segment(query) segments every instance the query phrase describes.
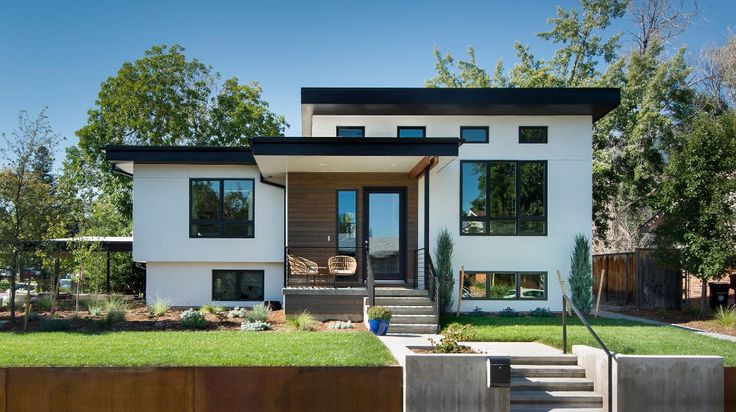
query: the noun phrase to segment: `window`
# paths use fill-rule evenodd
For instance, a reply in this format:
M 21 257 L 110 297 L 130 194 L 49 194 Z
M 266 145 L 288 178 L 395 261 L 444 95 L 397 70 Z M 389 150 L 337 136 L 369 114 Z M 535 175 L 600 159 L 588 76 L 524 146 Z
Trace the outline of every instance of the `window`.
M 400 138 L 426 138 L 426 127 L 422 126 L 399 126 L 397 129 L 397 136 Z
M 461 161 L 460 235 L 547 235 L 546 201 L 546 161 Z
M 463 299 L 510 300 L 547 300 L 547 272 L 465 272 L 462 284 L 462 289 Z
M 337 255 L 356 256 L 357 240 L 357 235 L 356 231 L 357 225 L 357 190 L 337 190 Z
M 336 135 L 337 137 L 354 138 L 360 138 L 365 137 L 365 126 L 337 126 Z
M 464 140 L 465 143 L 489 143 L 489 127 L 483 126 L 462 126 L 460 129 L 460 138 Z
M 228 238 L 254 238 L 254 179 L 190 179 L 190 238 L 209 238 L 213 237 Z
M 547 143 L 548 139 L 548 130 L 547 126 L 519 126 L 519 143 Z
M 212 297 L 212 301 L 264 301 L 264 271 L 260 270 L 213 270 Z

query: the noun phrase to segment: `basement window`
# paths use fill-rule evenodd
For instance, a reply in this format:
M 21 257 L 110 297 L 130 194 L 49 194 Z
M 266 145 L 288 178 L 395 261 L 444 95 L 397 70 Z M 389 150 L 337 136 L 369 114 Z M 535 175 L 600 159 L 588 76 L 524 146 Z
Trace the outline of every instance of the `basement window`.
M 547 300 L 547 272 L 498 272 L 490 271 L 486 272 L 480 271 L 474 272 L 464 272 L 462 287 L 462 297 L 466 300 Z
M 212 301 L 264 301 L 264 270 L 212 270 Z

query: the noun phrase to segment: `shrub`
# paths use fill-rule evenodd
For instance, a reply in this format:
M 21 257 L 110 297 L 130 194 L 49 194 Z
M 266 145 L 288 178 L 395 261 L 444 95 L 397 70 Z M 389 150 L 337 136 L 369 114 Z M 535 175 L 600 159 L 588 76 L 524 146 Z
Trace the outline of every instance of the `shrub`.
M 29 312 L 28 315 L 28 321 L 36 321 L 44 318 L 38 313 L 36 312 Z
M 293 327 L 300 331 L 314 331 L 316 328 L 316 324 L 317 322 L 311 314 L 305 310 L 298 315 L 289 319 L 288 318 L 288 323 Z
M 215 312 L 215 306 L 210 304 L 204 304 L 206 305 L 202 305 L 199 309 L 199 312 L 202 314 L 208 313 L 210 314 L 214 314 Z
M 197 329 L 202 329 L 206 327 L 208 323 L 201 311 L 196 311 L 192 308 L 191 308 L 181 313 L 180 318 L 180 325 L 186 328 Z
M 552 317 L 553 315 L 549 308 L 538 307 L 533 310 L 528 314 L 533 317 Z
M 431 339 L 430 340 L 434 347 L 434 352 L 443 353 L 462 353 L 472 351 L 468 346 L 460 345 L 459 342 L 468 340 L 477 335 L 473 326 L 468 324 L 464 325 L 457 323 L 451 323 L 443 332 L 443 337 L 438 343 Z
M 104 300 L 104 306 L 105 312 L 104 324 L 107 326 L 124 321 L 127 308 L 127 305 L 123 299 L 117 296 L 110 296 Z
M 88 308 L 89 313 L 93 316 L 101 316 L 102 312 L 103 312 L 103 308 L 101 303 L 95 303 L 89 305 Z
M 497 313 L 501 317 L 517 317 L 518 315 L 517 311 L 510 307 L 508 307 Z
M 44 295 L 37 300 L 35 304 L 36 309 L 40 311 L 44 311 L 46 312 L 50 311 L 53 303 L 53 299 L 51 295 Z
M 51 319 L 44 321 L 41 325 L 41 330 L 49 332 L 60 331 L 68 331 L 71 327 L 71 321 L 66 319 Z
M 368 318 L 371 320 L 382 320 L 389 321 L 392 316 L 390 309 L 384 306 L 371 306 L 367 312 Z
M 332 322 L 328 324 L 328 328 L 338 330 L 350 329 L 354 328 L 352 322 L 348 320 L 349 321 L 343 322 L 345 321 L 338 321 Z
M 251 322 L 245 321 L 241 325 L 241 331 L 260 331 L 271 330 L 272 328 L 271 324 L 267 322 L 255 321 Z
M 732 327 L 736 326 L 736 306 L 732 306 L 731 308 L 725 309 L 721 306 L 719 306 L 716 311 L 714 315 L 713 320 L 719 325 L 723 327 Z
M 235 307 L 235 308 L 231 310 L 227 313 L 227 317 L 232 319 L 233 318 L 243 318 L 245 315 L 245 310 L 238 307 Z
M 160 297 L 156 297 L 151 305 L 148 306 L 148 309 L 151 314 L 156 317 L 164 315 L 171 307 L 171 301 L 168 299 Z
M 453 297 L 454 275 L 452 265 L 452 260 L 454 245 L 451 233 L 444 227 L 439 233 L 436 241 L 435 252 L 438 287 L 438 300 L 440 313 L 447 313 L 453 304 Z
M 571 254 L 571 264 L 569 282 L 572 296 L 571 297 L 573 303 L 582 313 L 586 314 L 590 312 L 593 303 L 592 294 L 592 288 L 593 282 L 589 240 L 584 234 L 579 234 L 575 237 L 573 250 Z
M 263 322 L 267 322 L 270 316 L 271 312 L 270 308 L 267 304 L 263 303 L 262 304 L 254 305 L 251 310 L 245 313 L 244 317 L 245 321 L 250 322 L 254 322 L 258 321 Z

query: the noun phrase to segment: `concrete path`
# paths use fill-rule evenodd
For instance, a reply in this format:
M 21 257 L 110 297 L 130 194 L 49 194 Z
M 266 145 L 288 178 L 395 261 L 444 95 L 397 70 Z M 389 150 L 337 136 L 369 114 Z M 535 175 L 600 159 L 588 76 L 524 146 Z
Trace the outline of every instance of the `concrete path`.
M 732 336 L 703 330 L 695 328 L 653 320 L 645 318 L 622 314 L 615 312 L 600 310 L 600 316 L 607 318 L 628 320 L 658 326 L 670 326 L 692 332 L 699 335 L 706 336 L 735 343 L 736 343 L 736 336 Z

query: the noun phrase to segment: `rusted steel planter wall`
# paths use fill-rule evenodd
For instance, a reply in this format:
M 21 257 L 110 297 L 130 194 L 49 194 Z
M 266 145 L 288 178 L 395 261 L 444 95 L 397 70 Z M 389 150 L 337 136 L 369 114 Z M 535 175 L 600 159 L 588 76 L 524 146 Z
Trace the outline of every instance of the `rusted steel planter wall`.
M 33 411 L 173 411 L 195 412 L 214 411 L 311 411 L 334 410 L 369 411 L 402 411 L 402 369 L 398 367 L 182 367 L 178 368 L 14 368 L 0 369 L 0 412 Z
M 725 397 L 724 408 L 725 412 L 736 412 L 736 367 L 724 367 L 724 393 Z

